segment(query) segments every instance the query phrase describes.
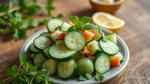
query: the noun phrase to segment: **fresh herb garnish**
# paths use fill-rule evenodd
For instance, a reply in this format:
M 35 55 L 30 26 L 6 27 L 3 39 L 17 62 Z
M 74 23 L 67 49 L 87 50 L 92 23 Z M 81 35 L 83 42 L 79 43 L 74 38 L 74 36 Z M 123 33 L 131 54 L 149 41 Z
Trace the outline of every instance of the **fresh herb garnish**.
M 82 75 L 80 75 L 79 78 L 80 81 L 85 81 L 87 79 Z
M 103 74 L 101 73 L 96 73 L 95 78 L 97 81 L 102 81 L 104 78 Z
M 88 80 L 92 78 L 92 75 L 88 73 L 84 74 L 86 75 L 81 75 L 79 76 L 79 80 L 82 81 Z
M 8 82 L 8 84 L 54 84 L 54 82 L 50 79 L 51 77 L 50 78 L 50 73 L 45 69 L 38 69 L 38 67 L 31 64 L 27 61 L 27 57 L 26 56 L 22 56 L 21 62 L 22 62 L 20 66 L 19 67 L 18 69 L 16 65 L 15 65 L 9 70 L 9 74 L 11 75 L 13 79 Z
M 40 5 L 38 0 L 10 0 L 8 3 L 4 4 L 0 4 L 0 32 L 2 36 L 5 32 L 5 30 L 9 30 L 9 32 L 8 32 L 12 37 L 16 39 L 16 40 L 21 39 L 26 37 L 26 33 L 29 28 L 33 28 L 39 26 L 39 24 L 40 24 L 44 23 L 45 25 L 46 20 L 45 22 L 41 22 L 41 23 L 38 21 L 33 19 L 32 16 L 37 14 L 41 12 L 39 11 L 42 11 L 41 13 L 47 14 L 46 13 L 46 11 L 43 12 L 43 11 L 42 10 L 47 10 L 47 12 L 50 16 L 51 14 L 51 13 L 54 9 L 53 4 L 53 0 L 47 0 L 47 3 L 42 5 L 41 4 Z
M 92 75 L 88 73 L 86 73 L 85 76 L 87 80 L 91 79 L 92 77 Z
M 72 23 L 73 23 L 76 28 L 83 29 L 85 24 L 89 23 L 90 21 L 91 23 L 91 19 L 92 18 L 88 17 L 85 16 L 80 19 L 76 16 L 70 16 L 70 18 L 69 18 Z

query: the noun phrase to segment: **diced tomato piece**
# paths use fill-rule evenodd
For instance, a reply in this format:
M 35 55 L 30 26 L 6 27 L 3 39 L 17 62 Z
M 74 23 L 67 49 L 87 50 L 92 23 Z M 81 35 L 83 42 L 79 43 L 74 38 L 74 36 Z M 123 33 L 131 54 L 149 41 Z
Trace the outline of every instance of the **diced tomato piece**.
M 83 52 L 85 55 L 86 55 L 93 61 L 95 58 L 90 52 L 87 47 L 84 47 Z
M 65 34 L 63 33 L 59 35 L 59 39 L 64 39 L 65 38 Z
M 116 55 L 115 56 L 111 56 L 111 60 L 110 58 L 111 61 L 111 65 L 114 67 L 118 67 L 120 64 L 120 57 Z
M 87 47 L 84 47 L 83 52 L 84 54 L 88 55 L 90 53 Z
M 86 41 L 87 41 L 91 40 L 94 36 L 95 35 L 91 32 L 87 30 L 84 30 L 83 33 L 83 35 Z
M 93 55 L 89 54 L 88 56 L 93 62 L 95 58 Z

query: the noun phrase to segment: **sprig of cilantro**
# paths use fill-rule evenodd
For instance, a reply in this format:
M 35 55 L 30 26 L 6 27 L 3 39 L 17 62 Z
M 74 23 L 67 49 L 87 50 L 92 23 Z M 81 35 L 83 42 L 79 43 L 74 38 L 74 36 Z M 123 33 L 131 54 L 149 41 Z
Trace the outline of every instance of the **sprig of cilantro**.
M 104 79 L 104 75 L 101 73 L 96 73 L 95 78 L 97 81 L 102 81 Z
M 84 74 L 86 75 L 80 75 L 79 78 L 80 81 L 90 80 L 92 77 L 92 75 L 88 73 Z
M 0 3 L 0 35 L 3 35 L 5 30 L 9 30 L 9 32 L 8 32 L 11 36 L 12 37 L 17 40 L 20 39 L 27 37 L 26 33 L 28 29 L 36 27 L 43 23 L 44 23 L 45 25 L 46 19 L 45 22 L 41 22 L 33 19 L 32 16 L 33 16 L 39 13 L 45 13 L 43 14 L 49 13 L 47 14 L 51 15 L 51 13 L 54 9 L 53 4 L 53 0 L 47 0 L 47 3 L 46 3 L 42 5 L 40 4 L 38 0 L 9 0 L 9 2 L 4 4 Z M 45 10 L 44 12 L 41 10 Z M 43 12 L 40 12 L 41 11 Z
M 9 69 L 9 73 L 12 78 L 13 79 L 9 81 L 8 84 L 54 84 L 54 82 L 50 79 L 51 77 L 50 78 L 50 73 L 45 69 L 38 69 L 38 67 L 33 65 L 29 63 L 26 56 L 22 56 L 21 63 L 21 64 L 18 69 L 16 65 L 12 66 L 10 70 Z

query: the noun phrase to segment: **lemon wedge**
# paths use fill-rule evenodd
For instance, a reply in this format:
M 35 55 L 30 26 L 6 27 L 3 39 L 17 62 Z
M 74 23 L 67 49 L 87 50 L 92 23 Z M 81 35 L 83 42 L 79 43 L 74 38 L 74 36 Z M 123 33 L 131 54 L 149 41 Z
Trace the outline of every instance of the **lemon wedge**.
M 125 21 L 110 14 L 102 12 L 98 12 L 96 13 L 92 16 L 92 18 L 93 22 L 98 25 L 105 28 L 110 30 L 114 32 L 118 31 L 119 30 L 124 27 L 125 23 Z
M 102 3 L 107 4 L 113 4 L 114 2 L 114 0 L 103 0 Z

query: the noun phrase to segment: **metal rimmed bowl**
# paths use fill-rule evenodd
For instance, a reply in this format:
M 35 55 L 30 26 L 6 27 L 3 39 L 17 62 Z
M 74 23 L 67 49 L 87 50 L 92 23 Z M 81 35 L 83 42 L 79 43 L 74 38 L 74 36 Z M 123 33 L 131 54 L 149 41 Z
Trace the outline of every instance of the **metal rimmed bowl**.
M 93 79 L 85 81 L 79 81 L 76 79 L 74 79 L 62 80 L 56 77 L 55 76 L 51 78 L 55 83 L 60 84 L 95 84 L 99 83 L 97 84 L 108 81 L 114 78 L 124 72 L 125 69 L 129 61 L 129 57 L 130 57 L 128 48 L 126 44 L 123 39 L 119 36 L 118 37 L 118 43 L 117 43 L 120 49 L 120 51 L 124 56 L 124 60 L 119 67 L 110 69 L 109 71 L 104 74 L 104 80 L 100 81 L 97 81 Z M 20 58 L 23 56 L 27 56 L 27 53 L 28 49 L 33 42 L 33 40 L 41 34 L 41 33 L 46 32 L 47 32 L 47 29 L 43 29 L 29 37 L 26 41 L 22 47 L 20 54 Z M 107 34 L 108 33 L 112 33 L 108 30 L 103 29 L 103 32 Z

